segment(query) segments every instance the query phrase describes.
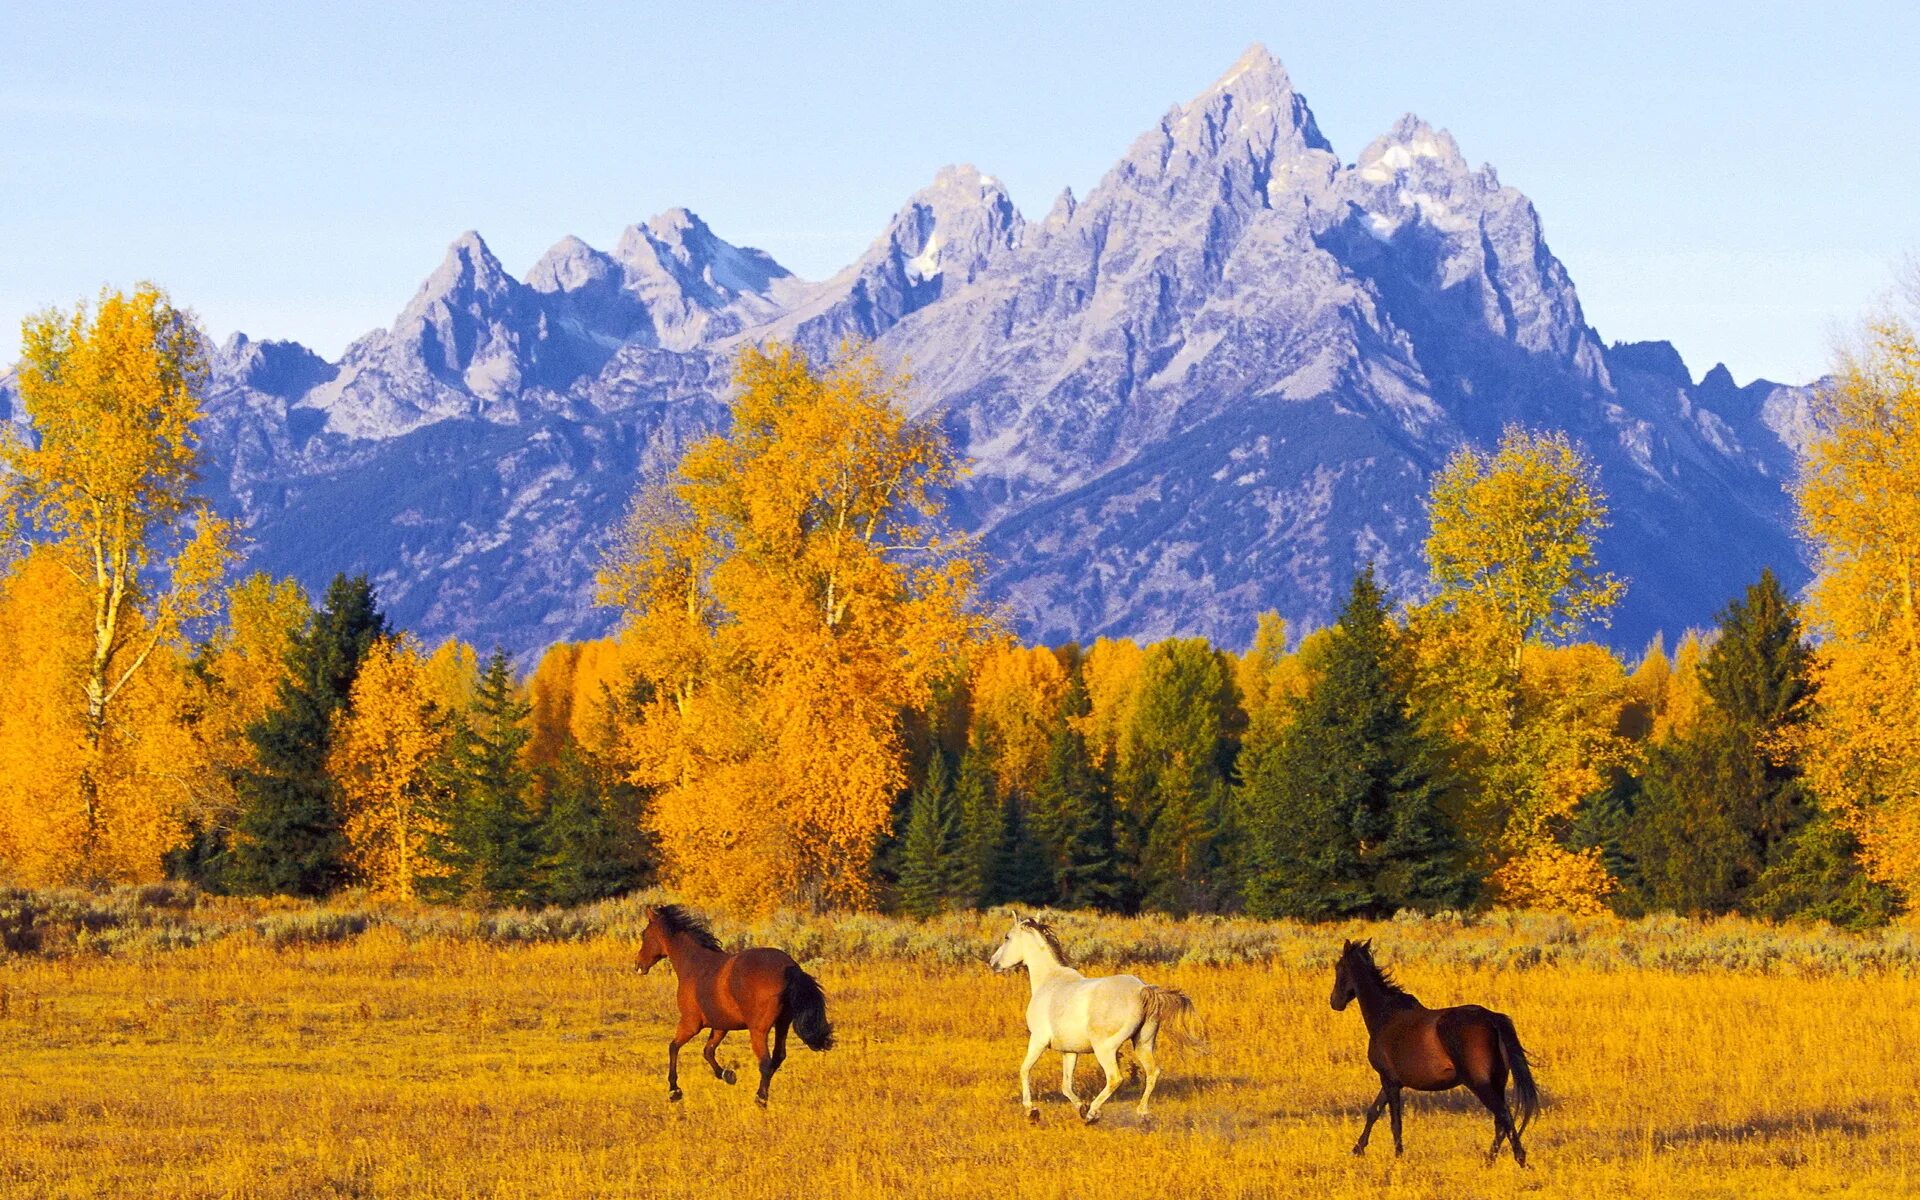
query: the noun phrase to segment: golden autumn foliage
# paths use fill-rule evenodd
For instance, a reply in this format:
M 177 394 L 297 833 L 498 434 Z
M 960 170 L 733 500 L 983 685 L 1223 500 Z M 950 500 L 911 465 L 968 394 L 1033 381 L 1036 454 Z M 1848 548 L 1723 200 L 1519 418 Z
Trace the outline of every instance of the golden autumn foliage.
M 1609 912 L 1604 898 L 1619 889 L 1617 883 L 1607 871 L 1598 849 L 1571 851 L 1551 841 L 1537 841 L 1497 868 L 1489 880 L 1504 906 L 1568 912 L 1578 915 L 1596 916 Z
M 1509 428 L 1492 455 L 1469 446 L 1457 453 L 1433 483 L 1428 554 L 1436 597 L 1408 616 L 1416 650 L 1416 697 L 1431 729 L 1453 748 L 1455 774 L 1466 787 L 1458 806 L 1463 830 L 1488 859 L 1491 883 L 1502 902 L 1589 911 L 1614 885 L 1596 856 L 1572 852 L 1559 842 L 1581 801 L 1606 785 L 1613 770 L 1627 765 L 1632 747 L 1622 735 L 1622 716 L 1637 699 L 1617 658 L 1597 644 L 1551 645 L 1616 604 L 1624 585 L 1596 569 L 1596 540 L 1608 512 L 1593 467 L 1564 435 Z
M 429 699 L 443 714 L 462 714 L 471 706 L 478 691 L 481 666 L 477 652 L 472 646 L 457 638 L 447 638 L 427 656 L 423 668 L 425 692 Z
M 1915 594 L 1920 585 L 1920 340 L 1910 322 L 1889 316 L 1870 325 L 1863 345 L 1844 356 L 1833 381 L 1819 393 L 1814 413 L 1816 433 L 1807 446 L 1796 493 L 1804 529 L 1818 552 L 1818 572 L 1809 607 L 1812 628 L 1820 637 L 1813 669 L 1818 715 L 1806 732 L 1804 762 L 1808 781 L 1859 837 L 1868 873 L 1911 898 L 1920 892 L 1920 615 Z
M 1654 741 L 1666 741 L 1683 736 L 1695 728 L 1712 704 L 1700 671 L 1708 649 L 1708 638 L 1696 630 L 1689 630 L 1682 638 L 1676 649 L 1656 714 L 1652 734 Z
M 149 654 L 146 667 L 121 688 L 98 733 L 90 736 L 80 695 L 93 645 L 87 590 L 70 574 L 53 549 L 36 547 L 18 561 L 0 584 L 0 675 L 7 692 L 0 714 L 0 861 L 11 876 L 28 883 L 91 883 L 104 880 L 149 881 L 162 877 L 163 855 L 180 841 L 184 818 L 197 804 L 196 786 L 208 776 L 206 752 L 192 725 L 200 699 L 185 659 L 170 643 Z M 82 793 L 81 779 L 91 779 L 92 791 Z
M 1570 635 L 1589 619 L 1601 619 L 1622 593 L 1625 585 L 1595 568 L 1597 535 L 1606 527 L 1607 508 L 1593 466 L 1563 433 L 1530 431 L 1510 425 L 1493 454 L 1469 445 L 1456 453 L 1433 481 L 1430 499 L 1431 534 L 1425 546 L 1440 605 L 1488 626 L 1509 669 L 1518 671 L 1521 648 L 1530 641 Z
M 1010 641 L 997 641 L 972 654 L 972 729 L 989 755 L 1000 794 L 1031 795 L 1045 769 L 1054 729 L 1058 723 L 1069 685 L 1067 671 L 1056 654 L 1045 647 L 1025 647 Z
M 629 723 L 623 751 L 635 765 L 634 782 L 660 789 L 650 810 L 669 876 L 690 894 L 738 907 L 763 908 L 777 903 L 862 904 L 871 900 L 868 864 L 907 776 L 900 714 L 928 703 L 933 685 L 987 626 L 971 605 L 976 571 L 965 544 L 942 533 L 939 494 L 957 475 L 951 453 L 937 428 L 907 420 L 894 384 L 864 355 L 819 372 L 797 350 L 744 350 L 738 364 L 732 431 L 691 445 L 671 480 L 637 500 L 625 537 L 602 574 L 602 598 L 627 612 L 620 641 L 652 693 Z
M 25 322 L 18 390 L 34 436 L 0 430 L 0 521 L 11 549 L 30 544 L 34 567 L 16 582 L 55 605 L 44 617 L 59 624 L 35 676 L 48 690 L 23 720 L 40 723 L 33 740 L 60 745 L 60 753 L 21 766 L 49 788 L 49 834 L 68 860 L 43 859 L 41 870 L 86 879 L 146 878 L 158 868 L 150 843 L 177 824 L 179 814 L 155 811 L 175 789 L 144 797 L 140 752 L 161 734 L 150 725 L 181 704 L 169 661 L 183 654 L 185 625 L 217 607 L 219 579 L 230 556 L 230 528 L 191 495 L 197 457 L 194 433 L 204 366 L 199 334 L 159 290 L 144 286 L 130 295 L 105 290 L 94 307 L 44 313 Z M 71 844 L 53 831 L 70 828 L 62 815 L 77 802 L 79 827 Z M 64 571 L 73 586 L 57 595 L 41 568 Z
M 405 636 L 377 640 L 364 658 L 353 686 L 350 706 L 342 712 L 328 769 L 340 786 L 344 800 L 343 824 L 355 868 L 375 895 L 402 900 L 416 899 L 420 881 L 444 875 L 448 869 L 429 853 L 433 840 L 445 834 L 444 796 L 431 768 L 445 746 L 451 730 L 432 697 L 433 681 L 417 644 Z
M 211 636 L 203 651 L 208 690 L 201 721 L 201 734 L 222 774 L 248 767 L 255 762 L 255 748 L 245 735 L 276 701 L 294 639 L 311 611 L 303 589 L 293 580 L 277 580 L 257 572 L 226 591 L 226 623 Z
M 1099 638 L 1087 652 L 1083 661 L 1083 675 L 1090 710 L 1075 722 L 1087 745 L 1093 764 L 1119 774 L 1129 765 L 1131 747 L 1128 735 L 1134 724 L 1134 702 L 1138 692 L 1145 651 L 1130 639 Z

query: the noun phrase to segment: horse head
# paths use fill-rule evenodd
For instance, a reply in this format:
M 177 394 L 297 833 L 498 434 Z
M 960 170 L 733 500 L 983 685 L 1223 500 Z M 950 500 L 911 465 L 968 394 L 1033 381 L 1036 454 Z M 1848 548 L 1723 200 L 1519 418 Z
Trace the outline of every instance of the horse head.
M 1052 928 L 1048 923 L 1032 917 L 1017 917 L 990 959 L 990 965 L 997 970 L 1007 970 L 1020 965 L 1026 965 L 1031 969 L 1035 963 L 1051 961 L 1063 966 L 1072 965 Z
M 636 969 L 644 976 L 667 954 L 667 938 L 666 931 L 657 909 L 650 907 L 645 910 L 647 922 L 643 930 L 640 947 L 636 960 Z
M 1004 971 L 1023 964 L 1030 948 L 1028 942 L 1027 918 L 1016 917 L 1001 942 L 995 949 L 989 959 L 989 964 L 995 971 Z
M 1368 949 L 1368 943 L 1345 940 L 1337 962 L 1330 1002 L 1333 1011 L 1342 1011 L 1358 996 L 1350 961 L 1357 951 L 1363 953 Z

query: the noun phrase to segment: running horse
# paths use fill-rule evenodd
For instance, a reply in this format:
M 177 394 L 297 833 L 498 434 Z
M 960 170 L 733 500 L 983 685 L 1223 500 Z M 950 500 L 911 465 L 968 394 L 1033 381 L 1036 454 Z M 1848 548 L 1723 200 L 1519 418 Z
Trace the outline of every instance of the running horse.
M 835 1042 L 821 988 L 789 955 L 777 949 L 753 948 L 728 955 L 703 921 L 680 906 L 668 903 L 649 910 L 636 965 L 643 975 L 664 958 L 671 962 L 677 979 L 679 1022 L 669 1043 L 668 1068 L 669 1100 L 682 1100 L 676 1065 L 681 1047 L 705 1029 L 710 1031 L 703 1054 L 715 1077 L 730 1085 L 736 1082 L 736 1072 L 719 1064 L 715 1052 L 729 1032 L 746 1030 L 761 1073 L 756 1103 L 767 1106 L 770 1080 L 785 1060 L 789 1028 L 814 1051 L 830 1050 Z
M 1101 1109 L 1121 1083 L 1117 1052 L 1130 1041 L 1146 1076 L 1137 1111 L 1143 1118 L 1160 1073 L 1156 1055 L 1159 1034 L 1165 1033 L 1171 1042 L 1200 1048 L 1203 1038 L 1189 1034 L 1185 1026 L 1195 1010 L 1191 999 L 1178 990 L 1150 985 L 1131 975 L 1088 977 L 1072 967 L 1051 926 L 1036 919 L 1017 917 L 989 963 L 998 972 L 1025 965 L 1030 980 L 1030 999 L 1026 1012 L 1030 1040 L 1020 1072 L 1022 1100 L 1028 1119 L 1039 1120 L 1039 1111 L 1032 1098 L 1031 1069 L 1049 1047 L 1063 1054 L 1063 1094 L 1088 1124 L 1098 1121 Z M 1089 1104 L 1081 1103 L 1074 1089 L 1074 1073 L 1078 1055 L 1092 1052 L 1104 1072 L 1105 1086 Z
M 1515 1162 L 1524 1167 L 1527 1159 L 1520 1136 L 1539 1109 L 1539 1096 L 1526 1053 L 1508 1016 L 1474 1005 L 1429 1010 L 1373 962 L 1371 941 L 1345 941 L 1337 966 L 1330 1004 L 1338 1012 L 1357 998 L 1369 1037 L 1368 1060 L 1380 1077 L 1380 1091 L 1366 1111 L 1365 1125 L 1353 1153 L 1363 1155 L 1371 1132 L 1383 1109 L 1390 1108 L 1395 1154 L 1402 1153 L 1402 1088 L 1439 1092 L 1466 1085 L 1494 1117 L 1495 1131 L 1487 1162 L 1496 1161 L 1502 1139 L 1509 1141 Z M 1517 1125 L 1507 1101 L 1506 1086 L 1510 1072 L 1521 1115 Z

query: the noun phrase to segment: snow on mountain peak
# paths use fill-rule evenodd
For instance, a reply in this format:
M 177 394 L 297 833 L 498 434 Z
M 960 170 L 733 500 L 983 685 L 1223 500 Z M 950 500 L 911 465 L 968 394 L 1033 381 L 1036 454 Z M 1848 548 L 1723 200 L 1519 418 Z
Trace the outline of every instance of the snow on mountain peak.
M 1452 173 L 1465 174 L 1468 168 L 1452 135 L 1446 130 L 1436 130 L 1414 114 L 1409 113 L 1401 117 L 1390 130 L 1367 147 L 1354 166 L 1361 179 L 1371 183 L 1385 183 L 1423 163 Z

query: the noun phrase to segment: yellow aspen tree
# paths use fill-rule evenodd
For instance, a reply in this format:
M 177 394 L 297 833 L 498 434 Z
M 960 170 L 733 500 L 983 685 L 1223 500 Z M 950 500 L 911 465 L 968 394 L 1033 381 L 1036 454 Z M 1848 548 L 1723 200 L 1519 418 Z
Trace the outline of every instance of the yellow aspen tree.
M 201 341 L 188 315 L 174 308 L 159 289 L 143 285 L 130 295 L 104 290 L 95 306 L 41 313 L 23 324 L 19 391 L 33 433 L 0 432 L 0 521 L 10 542 L 41 545 L 81 588 L 86 653 L 60 708 L 78 708 L 82 749 L 68 802 L 80 806 L 79 875 L 106 878 L 125 867 L 91 862 L 97 847 L 116 836 L 106 828 L 105 794 L 122 783 L 107 777 L 117 707 L 150 666 L 179 645 L 186 624 L 213 611 L 230 549 L 231 529 L 192 495 L 198 453 L 195 435 L 205 365 Z
M 1489 623 L 1510 672 L 1518 673 L 1522 648 L 1529 642 L 1570 635 L 1589 619 L 1602 622 L 1625 588 L 1619 580 L 1596 569 L 1596 539 L 1606 525 L 1607 508 L 1594 467 L 1563 433 L 1531 431 L 1510 425 L 1492 454 L 1470 445 L 1459 450 L 1432 482 L 1426 552 L 1441 608 L 1471 612 L 1473 619 Z
M 627 648 L 612 639 L 599 639 L 580 644 L 572 680 L 571 702 L 568 707 L 568 728 L 573 741 L 595 754 L 608 755 L 617 749 L 618 727 L 626 712 L 626 701 L 634 671 Z
M 1662 705 L 1656 716 L 1652 736 L 1655 741 L 1668 741 L 1686 734 L 1695 728 L 1713 703 L 1706 691 L 1701 670 L 1709 645 L 1709 637 L 1696 630 L 1687 630 L 1676 648 L 1668 676 Z
M 1645 741 L 1651 737 L 1655 722 L 1665 710 L 1668 690 L 1672 674 L 1672 661 L 1666 651 L 1662 635 L 1656 634 L 1626 681 L 1627 707 L 1623 714 L 1623 734 L 1636 741 Z
M 899 387 L 862 354 L 820 372 L 791 347 L 745 349 L 738 362 L 731 431 L 689 446 L 670 481 L 644 492 L 602 576 L 602 598 L 626 612 L 621 641 L 652 693 L 630 720 L 623 747 L 637 783 L 658 789 L 649 810 L 670 879 L 687 891 L 739 908 L 765 909 L 781 903 L 863 905 L 873 898 L 869 864 L 908 774 L 901 713 L 930 704 L 934 684 L 989 626 L 973 605 L 976 569 L 967 541 L 945 534 L 941 498 L 958 469 L 938 428 L 905 417 Z
M 437 646 L 427 658 L 424 667 L 426 694 L 441 712 L 450 716 L 463 713 L 471 706 L 479 688 L 480 664 L 477 652 L 472 646 L 457 638 L 450 637 Z
M 1088 696 L 1088 712 L 1076 721 L 1095 766 L 1119 773 L 1130 761 L 1129 735 L 1134 726 L 1135 703 L 1140 686 L 1145 651 L 1132 640 L 1101 638 L 1087 652 L 1082 663 L 1083 680 Z
M 1466 789 L 1453 803 L 1473 843 L 1487 850 L 1489 877 L 1502 903 L 1583 909 L 1597 906 L 1612 884 L 1596 856 L 1569 850 L 1559 842 L 1580 799 L 1606 781 L 1604 771 L 1622 760 L 1626 744 L 1617 734 L 1625 700 L 1624 671 L 1610 653 L 1588 645 L 1555 652 L 1550 644 L 1605 616 L 1625 589 L 1620 581 L 1597 569 L 1597 538 L 1606 525 L 1607 507 L 1593 465 L 1564 434 L 1508 427 L 1492 454 L 1470 445 L 1457 452 L 1431 484 L 1427 553 L 1435 597 L 1408 618 L 1416 639 L 1416 698 L 1429 725 L 1454 746 L 1454 773 Z
M 7 702 L 0 705 L 0 858 L 8 875 L 30 884 L 86 884 L 104 880 L 149 881 L 162 877 L 164 854 L 182 840 L 183 819 L 212 771 L 194 722 L 205 704 L 182 651 L 163 645 L 116 700 L 112 718 L 96 745 L 87 743 L 83 708 L 74 701 L 92 647 L 86 623 L 87 596 L 50 547 L 36 547 L 23 556 L 0 582 L 0 678 L 7 681 Z M 91 769 L 95 783 L 93 821 L 75 800 L 76 781 Z
M 246 733 L 276 702 L 294 640 L 310 614 L 310 604 L 301 586 L 293 580 L 278 580 L 258 571 L 228 589 L 225 599 L 226 620 L 210 639 L 204 653 L 209 690 L 201 727 L 214 762 L 233 771 L 254 764 L 255 750 Z
M 528 764 L 535 767 L 553 767 L 559 763 L 571 735 L 575 686 L 574 678 L 583 643 L 559 642 L 549 647 L 542 655 L 528 681 L 531 735 L 526 750 Z
M 1009 640 L 986 645 L 973 654 L 971 731 L 990 756 L 1000 794 L 1030 797 L 1044 771 L 1068 689 L 1068 675 L 1058 656 L 1045 647 L 1023 647 Z
M 1622 713 L 1630 698 L 1623 666 L 1605 646 L 1583 643 L 1565 647 L 1529 646 L 1523 654 L 1516 723 L 1511 738 L 1485 778 L 1489 796 L 1499 796 L 1501 850 L 1505 860 L 1490 876 L 1496 895 L 1508 906 L 1559 909 L 1584 913 L 1604 911 L 1604 898 L 1618 888 L 1595 849 L 1569 850 L 1560 841 L 1581 802 L 1607 786 L 1612 772 L 1632 762 L 1633 746 L 1620 732 Z
M 432 769 L 447 743 L 450 726 L 431 699 L 428 673 L 418 645 L 408 635 L 376 641 L 361 664 L 347 708 L 341 714 L 328 769 L 340 786 L 344 802 L 343 824 L 354 866 L 376 896 L 406 901 L 417 899 L 420 881 L 445 876 L 449 870 L 430 853 L 436 841 L 446 834 L 445 799 Z
M 1813 412 L 1815 433 L 1806 447 L 1796 494 L 1804 532 L 1816 550 L 1818 570 L 1809 605 L 1810 624 L 1818 639 L 1813 669 L 1815 719 L 1805 733 L 1805 775 L 1817 794 L 1859 837 L 1868 874 L 1911 898 L 1920 892 L 1920 613 L 1915 589 L 1920 588 L 1920 339 L 1909 320 L 1887 315 L 1871 323 L 1860 345 L 1843 355 L 1831 383 L 1819 391 Z

